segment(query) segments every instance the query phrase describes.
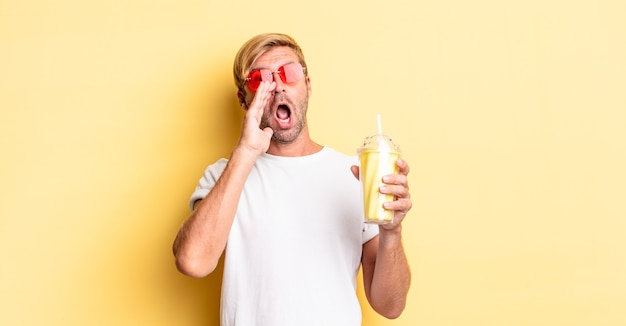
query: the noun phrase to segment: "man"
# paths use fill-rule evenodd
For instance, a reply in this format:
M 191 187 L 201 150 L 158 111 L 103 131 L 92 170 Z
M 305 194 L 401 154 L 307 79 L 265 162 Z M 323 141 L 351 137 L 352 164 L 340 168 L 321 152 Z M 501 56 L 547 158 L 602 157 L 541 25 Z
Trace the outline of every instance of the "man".
M 340 325 L 361 325 L 361 312 L 356 292 L 356 277 L 362 264 L 365 295 L 373 309 L 387 318 L 396 318 L 403 312 L 410 281 L 410 274 L 401 239 L 401 222 L 411 207 L 407 178 L 409 167 L 403 160 L 397 160 L 400 173 L 384 177 L 380 192 L 394 195 L 396 200 L 384 204 L 386 208 L 394 211 L 394 223 L 378 226 L 364 223 L 358 179 L 358 169 L 353 158 L 316 143 L 310 138 L 306 116 L 311 89 L 311 83 L 301 49 L 291 37 L 283 34 L 262 34 L 251 38 L 239 51 L 234 62 L 234 73 L 238 99 L 245 112 L 241 136 L 229 159 L 222 159 L 207 168 L 190 200 L 192 212 L 179 231 L 173 246 L 177 267 L 182 273 L 194 277 L 204 277 L 214 270 L 221 255 L 225 252 L 221 307 L 221 325 Z

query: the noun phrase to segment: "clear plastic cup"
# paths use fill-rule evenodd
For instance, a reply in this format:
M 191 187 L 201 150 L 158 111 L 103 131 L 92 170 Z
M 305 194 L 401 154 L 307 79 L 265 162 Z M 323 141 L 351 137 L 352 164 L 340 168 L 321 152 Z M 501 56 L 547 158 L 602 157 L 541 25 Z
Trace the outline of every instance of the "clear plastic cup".
M 383 208 L 383 203 L 393 201 L 395 196 L 387 194 L 383 194 L 378 190 L 383 183 L 382 178 L 386 175 L 398 173 L 398 168 L 395 161 L 401 157 L 401 152 L 398 145 L 387 135 L 380 133 L 367 137 L 361 147 L 357 149 L 360 163 L 360 180 L 362 185 L 365 223 L 385 224 L 393 222 L 393 211 Z

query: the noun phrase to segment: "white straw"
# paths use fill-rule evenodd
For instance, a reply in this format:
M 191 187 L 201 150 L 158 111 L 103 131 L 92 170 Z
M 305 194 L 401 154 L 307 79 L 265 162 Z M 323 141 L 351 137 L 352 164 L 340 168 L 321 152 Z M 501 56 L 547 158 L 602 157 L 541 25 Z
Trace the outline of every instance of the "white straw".
M 381 118 L 379 113 L 378 115 L 377 113 L 377 120 L 378 134 L 382 134 Z

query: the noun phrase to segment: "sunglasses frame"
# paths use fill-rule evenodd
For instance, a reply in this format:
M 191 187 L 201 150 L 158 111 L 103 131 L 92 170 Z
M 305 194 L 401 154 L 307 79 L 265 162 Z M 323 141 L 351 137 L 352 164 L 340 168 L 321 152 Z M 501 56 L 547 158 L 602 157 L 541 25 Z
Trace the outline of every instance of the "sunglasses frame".
M 268 69 L 255 69 L 250 71 L 248 75 L 244 80 L 242 84 L 242 89 L 245 85 L 251 92 L 256 92 L 258 88 L 261 81 L 265 81 L 264 76 L 271 76 L 269 80 L 273 80 L 273 75 L 277 72 L 282 82 L 286 84 L 294 83 L 302 79 L 305 75 L 306 67 L 304 67 L 298 62 L 292 62 L 284 65 L 280 67 L 275 71 L 271 71 Z M 301 68 L 301 75 L 298 79 L 290 81 L 287 80 L 286 68 L 284 68 L 290 66 L 299 66 L 299 68 L 293 68 L 299 71 Z M 250 76 L 254 73 L 258 73 L 258 79 L 255 77 L 258 81 L 258 83 L 249 83 L 253 78 Z M 253 84 L 256 87 L 252 87 Z

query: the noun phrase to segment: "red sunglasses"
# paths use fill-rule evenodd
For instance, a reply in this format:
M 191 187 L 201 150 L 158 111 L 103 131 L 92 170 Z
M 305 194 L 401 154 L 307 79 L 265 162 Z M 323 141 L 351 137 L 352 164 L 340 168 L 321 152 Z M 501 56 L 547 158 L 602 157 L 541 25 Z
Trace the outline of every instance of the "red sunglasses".
M 272 71 L 268 69 L 258 69 L 250 71 L 248 77 L 244 80 L 244 84 L 247 85 L 248 89 L 253 92 L 256 92 L 262 80 L 263 81 L 273 81 L 273 74 L 276 73 L 279 75 L 282 82 L 287 84 L 296 82 L 300 80 L 304 77 L 304 67 L 299 63 L 291 63 L 280 67 L 277 71 Z

